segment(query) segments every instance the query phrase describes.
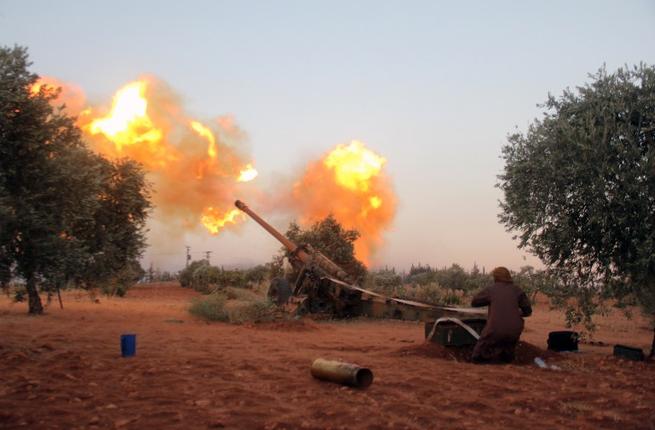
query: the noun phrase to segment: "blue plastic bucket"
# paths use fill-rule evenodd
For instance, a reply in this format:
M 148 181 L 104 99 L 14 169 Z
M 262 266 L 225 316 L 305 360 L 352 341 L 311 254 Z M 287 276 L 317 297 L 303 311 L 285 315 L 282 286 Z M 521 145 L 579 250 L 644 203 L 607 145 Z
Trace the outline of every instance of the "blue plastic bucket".
M 121 351 L 122 357 L 130 357 L 136 355 L 136 334 L 122 334 L 121 337 Z

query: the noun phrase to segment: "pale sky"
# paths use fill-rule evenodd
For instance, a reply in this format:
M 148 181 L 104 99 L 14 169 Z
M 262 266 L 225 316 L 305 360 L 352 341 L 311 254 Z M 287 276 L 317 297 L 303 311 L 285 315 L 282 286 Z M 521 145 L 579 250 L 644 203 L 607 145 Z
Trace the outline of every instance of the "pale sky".
M 119 87 L 147 73 L 160 77 L 181 95 L 188 111 L 203 118 L 230 113 L 247 133 L 261 184 L 269 184 L 290 173 L 297 173 L 307 161 L 315 159 L 335 146 L 358 138 L 387 159 L 386 169 L 392 179 L 400 203 L 393 227 L 385 234 L 385 244 L 374 259 L 376 266 L 388 265 L 403 269 L 416 262 L 441 266 L 457 263 L 465 267 L 504 265 L 516 269 L 525 264 L 538 264 L 535 258 L 517 249 L 516 244 L 497 221 L 499 192 L 494 186 L 502 167 L 499 153 L 509 131 L 526 129 L 530 121 L 541 114 L 536 104 L 568 87 L 580 85 L 604 63 L 609 70 L 642 62 L 655 65 L 655 1 L 645 1 L 455 2 L 423 1 L 256 1 L 225 2 L 111 1 L 0 1 L 0 44 L 28 46 L 35 72 L 78 84 L 90 99 L 108 102 Z M 250 220 L 238 233 L 229 232 L 215 237 L 202 233 L 168 245 L 172 252 L 147 251 L 143 263 L 175 271 L 184 265 L 185 244 L 192 247 L 194 259 L 201 257 L 201 251 L 213 250 L 212 263 L 228 266 L 267 262 L 279 245 Z M 270 219 L 275 226 L 284 231 L 288 217 Z

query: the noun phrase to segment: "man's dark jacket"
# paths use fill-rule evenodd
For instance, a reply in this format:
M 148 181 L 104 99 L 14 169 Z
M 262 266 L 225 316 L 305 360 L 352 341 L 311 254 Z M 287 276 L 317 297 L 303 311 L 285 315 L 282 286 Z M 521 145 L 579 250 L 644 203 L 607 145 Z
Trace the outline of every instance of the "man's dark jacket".
M 511 349 L 509 356 L 513 356 L 513 349 L 520 336 L 524 326 L 523 317 L 531 316 L 532 310 L 529 300 L 522 289 L 510 282 L 496 282 L 478 293 L 472 300 L 471 305 L 475 307 L 489 306 L 488 315 L 488 320 L 474 351 L 474 357 L 479 356 L 484 359 L 494 360 L 498 354 L 495 350 L 505 345 Z

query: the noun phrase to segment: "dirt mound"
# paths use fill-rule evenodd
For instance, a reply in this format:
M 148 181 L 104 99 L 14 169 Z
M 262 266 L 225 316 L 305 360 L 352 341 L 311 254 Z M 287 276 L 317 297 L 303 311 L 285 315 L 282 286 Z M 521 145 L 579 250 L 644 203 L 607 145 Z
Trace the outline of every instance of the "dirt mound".
M 451 360 L 461 362 L 469 362 L 473 351 L 473 346 L 457 347 L 445 346 L 432 342 L 426 342 L 419 345 L 414 345 L 401 348 L 396 352 L 399 355 L 409 355 Z M 563 359 L 562 355 L 552 351 L 545 350 L 524 341 L 519 341 L 516 348 L 514 364 L 523 365 L 532 365 L 534 360 L 537 356 L 550 361 Z

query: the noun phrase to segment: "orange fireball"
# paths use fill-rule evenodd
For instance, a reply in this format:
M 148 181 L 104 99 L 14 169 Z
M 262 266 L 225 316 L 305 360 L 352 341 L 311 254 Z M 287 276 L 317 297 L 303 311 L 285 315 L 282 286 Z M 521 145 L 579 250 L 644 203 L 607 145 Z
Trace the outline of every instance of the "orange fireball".
M 301 179 L 294 184 L 293 199 L 304 224 L 309 224 L 324 218 L 331 213 L 345 228 L 358 230 L 361 236 L 355 243 L 355 252 L 357 257 L 366 264 L 370 263 L 371 254 L 382 244 L 384 231 L 390 227 L 396 208 L 396 198 L 388 178 L 384 172 L 385 159 L 368 148 L 360 141 L 353 141 L 347 145 L 339 145 L 333 150 L 323 156 L 321 160 L 310 163 Z
M 201 136 L 207 139 L 209 143 L 208 150 L 207 148 L 207 153 L 210 159 L 213 160 L 215 159 L 217 155 L 215 138 L 211 130 L 197 121 L 191 121 L 191 128 L 195 131 Z
M 237 209 L 232 209 L 224 213 L 222 213 L 218 210 L 212 207 L 207 207 L 204 212 L 201 219 L 203 224 L 209 232 L 215 235 L 219 233 L 224 228 L 226 224 L 234 224 L 244 219 L 244 214 Z
M 102 133 L 117 146 L 119 153 L 124 145 L 135 145 L 141 143 L 156 143 L 161 141 L 163 136 L 162 130 L 155 127 L 147 113 L 148 102 L 145 97 L 146 81 L 138 81 L 129 84 L 120 90 L 114 97 L 111 111 L 107 116 L 93 120 L 88 127 L 91 134 L 97 134 Z
M 186 229 L 202 224 L 211 234 L 217 234 L 226 227 L 242 220 L 237 211 L 223 210 L 218 208 L 230 208 L 233 201 L 238 183 L 253 180 L 258 171 L 233 148 L 241 137 L 234 122 L 219 118 L 213 126 L 185 116 L 177 98 L 163 82 L 149 77 L 129 83 L 119 90 L 113 98 L 112 105 L 104 115 L 96 114 L 102 109 L 97 109 L 84 119 L 82 126 L 96 150 L 110 157 L 129 157 L 143 163 L 154 186 L 154 201 L 160 218 L 164 218 L 168 226 L 177 225 Z M 230 139 L 231 146 L 225 143 L 222 139 Z
M 249 163 L 241 170 L 238 178 L 237 179 L 238 182 L 248 182 L 253 180 L 257 177 L 258 173 L 256 169 Z

